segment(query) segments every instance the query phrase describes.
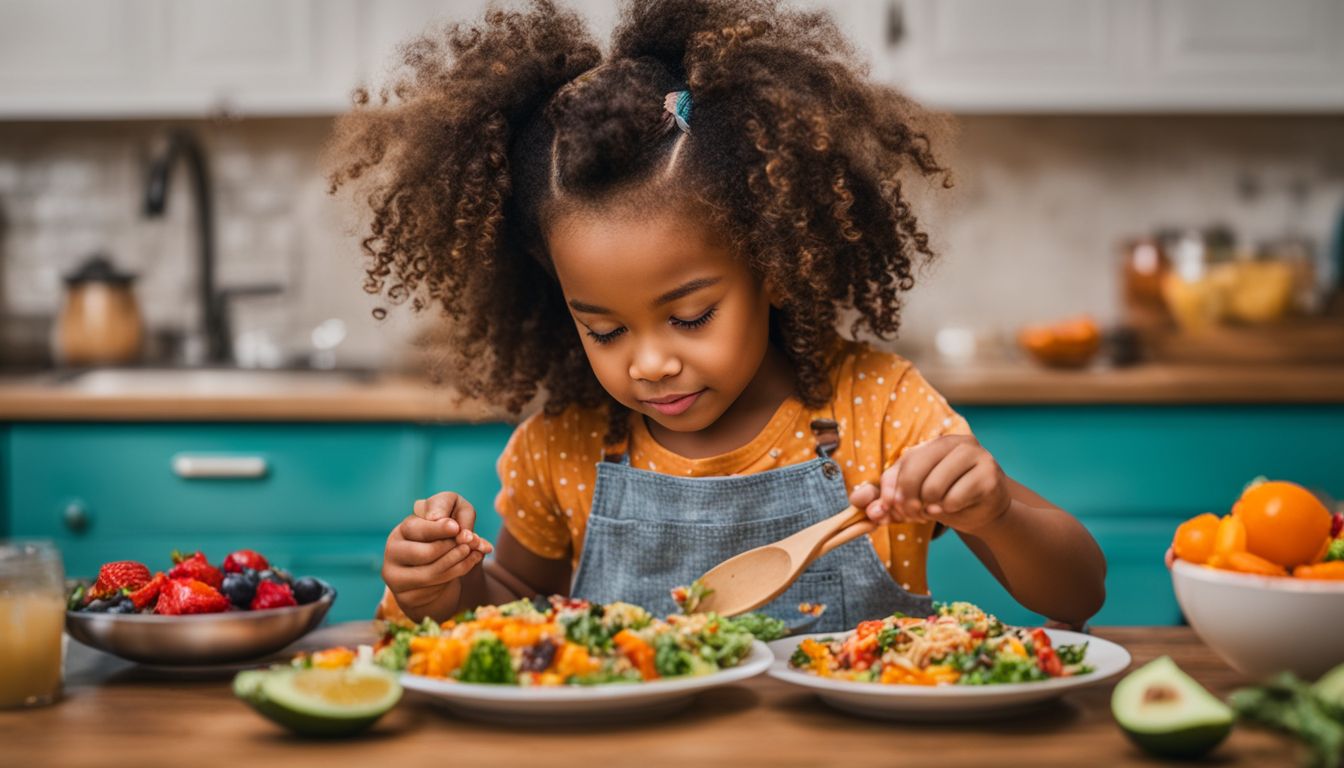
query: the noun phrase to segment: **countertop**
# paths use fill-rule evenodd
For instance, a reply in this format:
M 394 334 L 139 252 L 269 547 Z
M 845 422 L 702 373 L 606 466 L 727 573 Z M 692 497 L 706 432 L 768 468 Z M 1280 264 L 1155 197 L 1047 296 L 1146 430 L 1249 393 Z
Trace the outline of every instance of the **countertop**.
M 0 735 L 5 765 L 76 766 L 309 766 L 549 765 L 588 768 L 599 766 L 719 765 L 788 767 L 829 765 L 878 766 L 901 763 L 947 766 L 1029 765 L 1034 766 L 1122 766 L 1155 765 L 1126 740 L 1109 713 L 1110 683 L 1080 691 L 1044 708 L 992 722 L 924 725 L 870 721 L 831 710 L 810 694 L 764 676 L 702 693 L 688 710 L 650 722 L 564 727 L 502 727 L 461 720 L 412 693 L 366 735 L 351 741 L 308 741 L 289 736 L 232 698 L 228 678 L 190 679 L 154 673 L 70 642 L 65 700 L 52 706 L 24 711 L 0 711 Z M 1186 627 L 1097 629 L 1097 634 L 1127 646 L 1137 666 L 1165 653 L 1218 696 L 1247 682 L 1214 656 Z M 1221 766 L 1289 766 L 1295 763 L 1295 746 L 1278 734 L 1238 727 L 1212 758 Z M 370 632 L 367 622 L 325 628 L 301 643 L 302 648 L 330 645 Z
M 336 374 L 232 371 L 152 371 L 143 376 L 130 368 L 93 379 L 46 374 L 0 376 L 0 421 L 79 420 L 140 421 L 196 420 L 473 422 L 505 419 L 503 411 L 475 402 L 461 402 L 450 392 L 417 377 L 392 375 L 353 377 Z M 954 366 L 921 364 L 920 371 L 954 406 L 983 405 L 1133 404 L 1344 404 L 1344 366 L 1228 366 L 1149 364 L 1117 369 L 1049 370 L 1021 362 Z

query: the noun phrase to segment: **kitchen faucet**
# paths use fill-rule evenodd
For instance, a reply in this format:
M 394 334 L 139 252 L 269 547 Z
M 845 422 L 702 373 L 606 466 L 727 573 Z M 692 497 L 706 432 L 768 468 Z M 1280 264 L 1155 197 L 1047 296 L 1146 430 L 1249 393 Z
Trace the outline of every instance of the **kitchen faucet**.
M 169 180 L 176 161 L 180 157 L 186 161 L 191 180 L 191 189 L 197 211 L 196 227 L 198 250 L 198 292 L 201 315 L 201 330 L 205 338 L 207 364 L 233 363 L 231 327 L 228 302 L 232 296 L 275 294 L 283 289 L 277 285 L 249 286 L 216 290 L 213 208 L 207 162 L 201 146 L 190 132 L 178 129 L 170 134 L 166 150 L 150 164 L 145 197 L 145 215 L 149 217 L 162 216 L 166 209 Z

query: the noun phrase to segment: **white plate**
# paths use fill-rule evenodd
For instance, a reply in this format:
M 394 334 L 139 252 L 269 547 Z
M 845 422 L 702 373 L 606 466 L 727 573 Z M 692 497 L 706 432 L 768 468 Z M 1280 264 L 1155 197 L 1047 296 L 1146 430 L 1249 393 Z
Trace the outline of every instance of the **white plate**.
M 688 704 L 697 692 L 750 678 L 766 670 L 775 658 L 765 643 L 756 640 L 749 654 L 737 666 L 707 675 L 639 683 L 585 686 L 525 687 L 463 683 L 403 673 L 401 680 L 403 687 L 434 697 L 440 703 L 459 714 L 481 720 L 517 724 L 644 718 L 676 710 Z
M 1096 671 L 1083 675 L 1034 682 L 970 686 L 952 685 L 936 686 L 894 685 L 829 679 L 791 669 L 787 661 L 803 639 L 842 638 L 851 633 L 823 633 L 789 637 L 769 643 L 775 658 L 769 669 L 768 675 L 784 682 L 812 690 L 825 702 L 847 712 L 880 719 L 930 721 L 983 719 L 1014 714 L 1019 708 L 1055 699 L 1067 692 L 1099 683 L 1124 671 L 1130 665 L 1131 655 L 1121 646 L 1098 637 L 1069 631 L 1046 629 L 1054 646 L 1089 642 L 1085 660 Z

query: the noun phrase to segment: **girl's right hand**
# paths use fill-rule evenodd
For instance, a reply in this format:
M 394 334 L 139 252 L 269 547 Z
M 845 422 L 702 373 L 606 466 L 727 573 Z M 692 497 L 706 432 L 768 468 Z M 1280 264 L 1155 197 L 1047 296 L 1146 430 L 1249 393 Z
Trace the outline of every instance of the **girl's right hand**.
M 387 539 L 382 576 L 401 608 L 413 619 L 450 613 L 456 608 L 461 592 L 461 579 L 477 567 L 494 546 L 474 533 L 475 511 L 471 504 L 453 492 L 442 492 L 415 502 L 412 514 L 395 527 Z

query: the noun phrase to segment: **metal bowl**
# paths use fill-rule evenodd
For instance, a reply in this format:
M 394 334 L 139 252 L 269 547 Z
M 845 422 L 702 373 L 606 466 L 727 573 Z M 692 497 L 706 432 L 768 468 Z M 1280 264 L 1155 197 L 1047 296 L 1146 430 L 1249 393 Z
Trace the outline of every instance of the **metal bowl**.
M 231 611 L 222 613 L 170 616 L 150 614 L 114 614 L 67 611 L 65 627 L 71 637 L 91 647 L 125 659 L 146 664 L 168 666 L 206 665 L 241 661 L 266 656 L 289 645 L 320 625 L 335 599 L 335 591 L 328 588 L 319 599 L 306 605 L 251 611 Z

